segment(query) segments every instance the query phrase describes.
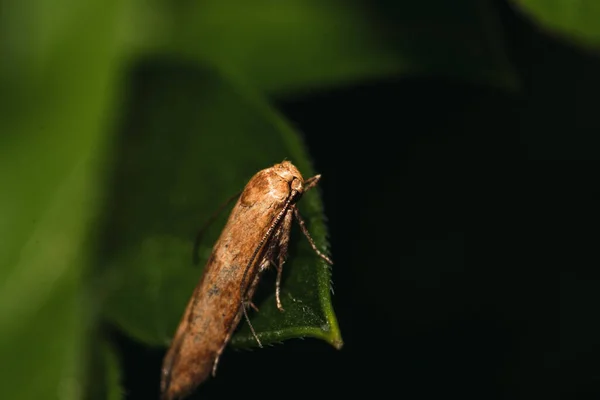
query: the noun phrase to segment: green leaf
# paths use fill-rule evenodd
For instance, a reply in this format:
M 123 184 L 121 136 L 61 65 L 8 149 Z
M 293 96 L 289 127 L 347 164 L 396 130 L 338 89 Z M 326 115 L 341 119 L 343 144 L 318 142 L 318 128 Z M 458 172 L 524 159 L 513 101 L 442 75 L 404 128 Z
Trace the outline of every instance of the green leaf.
M 112 185 L 115 189 L 106 215 L 107 221 L 104 254 L 108 287 L 113 289 L 107 301 L 105 312 L 108 318 L 130 335 L 150 345 L 166 345 L 174 333 L 189 299 L 202 273 L 202 267 L 192 265 L 192 246 L 195 233 L 227 199 L 241 190 L 253 173 L 288 158 L 308 177 L 314 173 L 299 137 L 280 117 L 255 95 L 210 69 L 146 62 L 132 72 L 130 90 L 117 146 L 118 156 Z M 308 336 L 321 338 L 338 347 L 342 342 L 330 301 L 330 272 L 298 232 L 294 232 L 283 284 L 284 313 L 274 312 L 274 285 L 265 291 L 271 294 L 259 302 L 260 312 L 252 317 L 265 342 L 279 341 L 286 338 Z M 300 202 L 300 209 L 318 246 L 327 249 L 326 232 L 318 189 L 307 193 Z M 227 216 L 226 211 L 211 227 L 201 245 L 201 266 L 205 262 Z M 251 345 L 250 335 L 245 331 L 236 336 L 236 344 Z
M 122 386 L 122 375 L 119 357 L 115 349 L 104 338 L 97 338 L 97 342 L 92 345 L 87 386 L 85 396 L 86 400 L 120 400 L 124 398 L 124 392 Z
M 136 35 L 131 40 L 140 50 L 172 55 L 200 61 L 207 60 L 238 73 L 257 87 L 275 95 L 387 76 L 420 74 L 457 77 L 511 88 L 515 86 L 514 74 L 505 54 L 503 32 L 493 8 L 487 0 L 460 1 L 411 1 L 288 0 L 284 1 L 258 0 L 252 1 L 238 0 L 173 1 L 154 0 L 137 21 Z
M 89 321 L 81 279 L 82 271 L 89 262 L 90 249 L 87 244 L 95 213 L 99 206 L 100 172 L 106 119 L 120 60 L 116 36 L 120 8 L 117 1 L 100 1 L 84 2 L 60 0 L 56 1 L 3 2 L 0 8 L 0 176 L 0 351 L 4 367 L 0 376 L 0 399 L 76 399 L 80 397 L 85 324 Z
M 524 12 L 532 17 L 538 23 L 542 26 L 579 43 L 589 47 L 593 47 L 597 50 L 600 44 L 600 2 L 596 0 L 581 0 L 577 1 L 567 0 L 513 0 L 514 4 L 520 7 Z

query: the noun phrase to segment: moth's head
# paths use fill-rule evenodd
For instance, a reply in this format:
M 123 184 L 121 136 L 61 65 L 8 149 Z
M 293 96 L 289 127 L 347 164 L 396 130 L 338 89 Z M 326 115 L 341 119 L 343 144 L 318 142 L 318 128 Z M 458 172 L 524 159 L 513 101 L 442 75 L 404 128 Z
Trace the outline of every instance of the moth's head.
M 291 189 L 303 193 L 303 185 L 304 179 L 299 171 L 291 162 L 286 160 L 281 163 L 277 164 L 273 167 L 277 174 L 279 176 L 289 183 Z

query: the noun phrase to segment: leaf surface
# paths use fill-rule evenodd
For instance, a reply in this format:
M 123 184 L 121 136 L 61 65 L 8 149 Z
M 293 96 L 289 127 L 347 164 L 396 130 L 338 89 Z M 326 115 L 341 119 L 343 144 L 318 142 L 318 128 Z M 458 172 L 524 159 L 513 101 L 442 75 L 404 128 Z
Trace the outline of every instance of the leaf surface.
M 149 344 L 166 345 L 172 337 L 228 213 L 224 212 L 211 226 L 200 246 L 201 266 L 192 265 L 192 246 L 195 233 L 227 199 L 241 190 L 253 174 L 287 158 L 297 166 L 306 178 L 315 174 L 299 136 L 259 97 L 212 70 L 149 61 L 134 70 L 126 108 L 128 112 L 120 127 L 112 195 L 107 213 L 103 254 L 108 280 L 108 287 L 113 288 L 105 310 L 108 317 L 130 335 Z M 285 270 L 282 296 L 286 312 L 275 311 L 274 273 L 264 277 L 272 286 L 263 290 L 266 295 L 259 302 L 260 312 L 251 316 L 262 340 L 267 343 L 293 337 L 311 336 L 323 339 L 339 347 L 341 339 L 330 301 L 330 270 L 315 254 L 299 231 L 295 229 Z M 318 246 L 327 250 L 327 234 L 319 191 L 314 189 L 301 198 L 300 209 Z M 247 347 L 254 343 L 247 331 L 243 330 L 234 338 L 234 343 Z

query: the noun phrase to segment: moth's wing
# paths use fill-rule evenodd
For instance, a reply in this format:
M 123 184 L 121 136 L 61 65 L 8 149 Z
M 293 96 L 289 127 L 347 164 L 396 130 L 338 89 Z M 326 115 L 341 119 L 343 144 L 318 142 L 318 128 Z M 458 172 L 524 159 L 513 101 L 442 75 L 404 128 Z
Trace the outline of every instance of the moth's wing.
M 210 226 L 231 202 L 236 199 L 241 195 L 242 191 L 241 191 L 232 196 L 226 200 L 211 216 L 204 224 L 200 229 L 196 235 L 194 240 L 192 260 L 194 265 L 198 265 L 200 260 L 199 259 L 199 248 L 202 238 Z
M 179 354 L 179 351 L 183 340 L 187 332 L 189 324 L 190 316 L 192 312 L 195 295 L 192 295 L 173 338 L 172 338 L 170 346 L 163 360 L 161 375 L 161 392 L 165 394 L 168 389 L 172 370 L 175 362 Z

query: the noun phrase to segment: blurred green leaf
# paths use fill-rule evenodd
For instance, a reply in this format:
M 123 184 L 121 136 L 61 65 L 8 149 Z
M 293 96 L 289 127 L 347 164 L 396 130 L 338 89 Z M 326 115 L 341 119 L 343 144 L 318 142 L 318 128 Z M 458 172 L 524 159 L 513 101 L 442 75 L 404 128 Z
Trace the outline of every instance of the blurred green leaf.
M 137 21 L 138 33 L 132 41 L 145 51 L 172 54 L 195 60 L 207 60 L 240 74 L 256 86 L 273 94 L 281 94 L 391 75 L 421 74 L 457 77 L 511 88 L 515 86 L 515 79 L 505 53 L 503 34 L 494 9 L 487 0 L 452 2 L 430 1 L 412 2 L 360 0 L 291 0 L 281 1 L 259 0 L 250 2 L 243 0 L 170 1 L 155 0 L 143 5 L 145 11 Z
M 540 25 L 586 46 L 593 47 L 597 50 L 600 45 L 600 1 L 594 0 L 581 0 L 577 1 L 567 0 L 513 0 L 513 3 L 519 7 L 527 14 L 531 16 Z
M 111 346 L 105 345 L 104 356 L 105 374 L 105 380 L 106 400 L 119 400 L 123 398 L 123 390 L 121 386 L 121 373 L 118 355 Z
M 192 265 L 192 244 L 196 232 L 227 199 L 241 190 L 254 173 L 286 158 L 292 161 L 307 178 L 314 174 L 299 137 L 259 98 L 239 85 L 234 85 L 213 70 L 148 61 L 133 71 L 118 143 L 113 185 L 114 191 L 106 217 L 107 222 L 104 246 L 100 253 L 107 272 L 107 286 L 113 289 L 108 299 L 105 312 L 108 318 L 130 335 L 148 344 L 167 345 L 202 272 L 202 267 Z M 274 279 L 264 278 L 272 285 L 264 290 L 270 295 L 257 302 L 262 311 L 252 317 L 265 343 L 292 337 L 314 336 L 341 347 L 341 338 L 330 302 L 330 275 L 328 267 L 315 255 L 299 232 L 293 232 L 290 254 L 285 270 L 282 297 L 285 313 L 274 312 Z M 318 190 L 307 192 L 300 203 L 300 209 L 318 246 L 325 249 L 327 245 L 322 206 Z M 201 245 L 202 266 L 205 262 L 227 216 L 228 210 L 211 227 Z M 237 343 L 248 346 L 254 343 L 246 331 L 236 336 Z
M 85 396 L 86 400 L 120 400 L 124 398 L 124 392 L 122 386 L 122 375 L 119 357 L 114 348 L 103 338 L 97 338 L 97 340 L 91 347 L 91 353 L 89 369 L 87 376 L 87 384 Z
M 5 367 L 0 375 L 0 399 L 78 399 L 81 393 L 81 369 L 83 358 L 83 334 L 88 317 L 84 315 L 86 302 L 81 283 L 82 271 L 89 261 L 88 239 L 99 202 L 104 135 L 114 84 L 118 73 L 120 49 L 117 43 L 117 24 L 120 14 L 119 1 L 87 2 L 60 1 L 3 2 L 0 7 L 0 144 L 0 323 L 0 353 Z

